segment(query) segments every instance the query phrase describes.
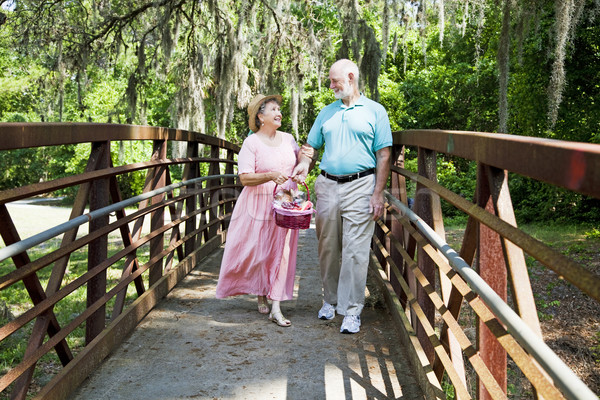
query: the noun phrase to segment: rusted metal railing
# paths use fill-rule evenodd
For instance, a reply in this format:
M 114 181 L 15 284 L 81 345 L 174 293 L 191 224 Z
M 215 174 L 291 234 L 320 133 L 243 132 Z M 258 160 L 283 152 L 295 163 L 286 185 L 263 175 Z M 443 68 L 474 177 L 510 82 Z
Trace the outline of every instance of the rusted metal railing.
M 0 124 L 0 151 L 43 146 L 58 146 L 90 142 L 91 150 L 85 172 L 64 178 L 0 191 L 0 233 L 6 246 L 0 249 L 0 262 L 11 260 L 15 269 L 0 276 L 0 293 L 20 285 L 30 298 L 32 306 L 19 305 L 23 311 L 0 328 L 0 343 L 5 344 L 12 334 L 28 335 L 29 341 L 23 359 L 10 366 L 0 380 L 0 391 L 10 391 L 13 399 L 25 399 L 40 358 L 54 351 L 63 367 L 38 395 L 45 398 L 59 398 L 77 386 L 171 288 L 204 258 L 223 243 L 227 221 L 240 188 L 234 174 L 239 147 L 215 137 L 174 129 L 104 124 Z M 22 238 L 7 206 L 19 200 L 46 195 L 67 187 L 78 187 L 69 221 L 28 238 Z M 153 149 L 151 159 L 120 166 L 112 166 L 110 144 L 116 141 L 152 141 Z M 118 178 L 133 171 L 146 171 L 146 180 L 142 195 L 122 200 Z M 59 317 L 54 311 L 81 288 L 85 288 L 85 306 L 79 314 Z M 87 247 L 87 270 L 76 277 L 68 267 L 73 253 Z M 30 257 L 32 247 L 45 242 L 61 234 L 60 245 L 56 250 L 36 251 L 36 260 Z M 170 142 L 186 144 L 188 150 L 185 158 L 167 159 L 167 149 Z M 85 344 L 74 347 L 67 342 L 72 332 L 85 326 Z M 185 166 L 181 182 L 172 182 L 170 168 Z M 109 270 L 118 272 L 121 277 L 112 283 L 107 276 Z M 108 244 L 109 235 L 120 235 L 120 242 Z M 78 235 L 80 225 L 88 225 L 88 234 Z M 149 248 L 146 260 L 140 258 L 141 248 Z M 49 278 L 42 279 L 39 274 L 50 268 Z M 150 221 L 150 230 L 142 230 L 145 219 Z M 138 207 L 128 214 L 125 207 Z M 116 218 L 112 223 L 108 216 L 114 213 Z M 41 281 L 47 281 L 45 290 Z
M 234 177 L 237 146 L 210 136 L 173 129 L 101 124 L 0 124 L 0 151 L 34 147 L 91 143 L 91 150 L 86 170 L 78 175 L 0 191 L 0 234 L 6 246 L 0 249 L 0 261 L 14 263 L 11 271 L 0 275 L 0 294 L 21 285 L 33 304 L 21 307 L 22 312 L 0 328 L 0 345 L 16 334 L 27 334 L 29 341 L 24 358 L 11 365 L 0 379 L 0 390 L 11 391 L 11 398 L 24 399 L 41 358 L 54 352 L 62 368 L 37 396 L 57 399 L 75 388 L 165 294 L 203 258 L 223 243 L 227 221 L 240 188 Z M 453 386 L 457 398 L 506 398 L 508 355 L 531 383 L 537 395 L 544 398 L 593 398 L 597 397 L 565 370 L 544 345 L 524 256 L 528 254 L 591 297 L 600 302 L 600 278 L 571 259 L 518 230 L 506 181 L 509 171 L 600 199 L 600 146 L 498 134 L 439 131 L 410 131 L 395 133 L 394 154 L 387 215 L 379 223 L 374 238 L 372 262 L 402 337 L 429 398 L 445 398 L 441 382 L 445 379 Z M 7 205 L 23 199 L 49 194 L 66 187 L 79 188 L 67 222 L 29 238 L 22 238 Z M 472 161 L 478 164 L 477 189 L 472 202 L 437 184 L 436 167 L 438 152 Z M 440 201 L 444 199 L 468 216 L 461 249 L 456 253 L 446 244 Z M 152 141 L 152 159 L 113 167 L 109 151 L 114 141 Z M 124 200 L 119 190 L 119 177 L 134 170 L 147 172 L 143 194 Z M 83 311 L 67 317 L 58 314 L 57 309 L 81 288 L 85 288 Z M 468 337 L 458 320 L 466 308 L 478 318 L 476 339 Z M 76 276 L 68 268 L 78 249 L 87 249 L 87 270 Z M 404 169 L 404 147 L 418 148 L 418 173 Z M 186 142 L 187 157 L 167 159 L 167 149 L 170 142 Z M 36 259 L 31 259 L 31 247 L 62 234 L 58 249 L 36 250 Z M 85 328 L 85 345 L 69 345 L 73 330 Z M 416 182 L 415 203 L 411 211 L 408 207 L 407 179 Z M 185 165 L 182 180 L 172 183 L 171 169 Z M 469 369 L 477 376 L 476 394 L 466 383 Z M 121 236 L 119 246 L 108 245 L 109 233 Z M 120 277 L 111 283 L 107 271 L 118 271 Z M 150 231 L 142 232 L 145 216 L 150 218 Z M 78 227 L 88 224 L 88 234 L 78 235 Z M 506 304 L 509 290 L 512 297 L 512 312 Z M 125 207 L 138 206 L 128 214 Z M 149 249 L 142 260 L 141 249 Z
M 385 288 L 386 296 L 405 343 L 411 349 L 412 361 L 418 366 L 421 381 L 429 396 L 443 398 L 442 380 L 447 379 L 458 398 L 507 399 L 507 354 L 530 382 L 537 396 L 542 398 L 597 399 L 597 395 L 581 382 L 544 343 L 524 255 L 529 255 L 600 303 L 600 277 L 575 261 L 518 229 L 508 188 L 508 171 L 600 199 L 600 145 L 577 143 L 500 134 L 424 130 L 395 133 L 395 162 L 392 173 L 387 216 L 379 222 L 374 238 L 372 265 Z M 476 162 L 478 167 L 476 194 L 472 202 L 437 184 L 436 164 L 438 153 Z M 456 253 L 446 244 L 440 199 L 443 199 L 468 216 L 461 249 Z M 458 322 L 461 312 L 466 308 L 478 318 L 476 338 L 469 338 Z M 418 174 L 404 169 L 405 147 L 418 148 Z M 417 183 L 412 210 L 408 209 L 407 179 Z M 475 390 L 467 385 L 467 370 L 472 370 L 478 380 Z M 510 289 L 512 309 L 506 303 Z M 468 360 L 470 368 L 463 361 Z

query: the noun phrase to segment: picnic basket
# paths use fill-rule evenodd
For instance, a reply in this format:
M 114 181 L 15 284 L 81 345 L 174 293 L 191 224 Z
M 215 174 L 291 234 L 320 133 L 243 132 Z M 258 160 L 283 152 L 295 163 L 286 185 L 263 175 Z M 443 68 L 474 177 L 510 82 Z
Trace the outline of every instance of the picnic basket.
M 314 212 L 313 208 L 305 210 L 292 210 L 286 209 L 272 205 L 273 214 L 276 225 L 284 228 L 293 229 L 308 229 L 310 225 L 310 221 Z M 308 187 L 305 182 L 303 183 L 306 189 L 307 197 L 307 201 L 310 201 L 310 195 Z M 277 185 L 276 185 L 273 192 L 274 197 L 278 186 Z

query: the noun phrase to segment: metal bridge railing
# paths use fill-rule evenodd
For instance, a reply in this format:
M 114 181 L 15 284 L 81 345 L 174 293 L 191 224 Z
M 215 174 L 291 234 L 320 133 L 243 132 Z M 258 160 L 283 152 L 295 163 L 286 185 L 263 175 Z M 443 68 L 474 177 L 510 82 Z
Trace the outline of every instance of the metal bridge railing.
M 408 131 L 395 133 L 395 164 L 392 168 L 387 214 L 379 223 L 374 236 L 372 265 L 386 290 L 387 300 L 404 342 L 412 351 L 412 362 L 419 367 L 421 385 L 431 398 L 445 398 L 442 382 L 452 387 L 457 398 L 507 399 L 507 354 L 531 383 L 534 395 L 540 398 L 598 399 L 597 397 L 544 343 L 524 255 L 527 254 L 572 284 L 595 301 L 600 302 L 600 277 L 584 266 L 518 229 L 508 188 L 508 172 L 516 173 L 600 199 L 600 145 L 567 142 L 499 134 L 447 131 Z M 472 202 L 437 184 L 437 153 L 477 162 L 477 187 Z M 445 242 L 441 198 L 468 216 L 461 249 L 456 253 Z M 418 174 L 404 169 L 404 146 L 418 149 Z M 473 313 L 477 319 L 477 334 L 470 337 L 458 321 L 464 313 Z M 407 179 L 416 183 L 414 205 L 408 209 Z M 507 298 L 509 290 L 512 300 L 509 308 Z
M 171 129 L 103 124 L 0 124 L 0 151 L 34 147 L 92 143 L 86 171 L 73 176 L 0 191 L 0 234 L 6 246 L 0 250 L 0 260 L 13 262 L 0 276 L 0 295 L 17 287 L 28 294 L 32 304 L 0 328 L 0 345 L 7 346 L 14 335 L 29 337 L 24 358 L 7 367 L 0 381 L 0 390 L 10 391 L 12 398 L 25 399 L 41 357 L 55 357 L 63 367 L 37 397 L 58 398 L 74 389 L 167 292 L 206 255 L 223 243 L 227 221 L 240 188 L 234 174 L 237 146 L 211 136 Z M 597 398 L 548 354 L 543 341 L 524 256 L 528 254 L 596 300 L 600 302 L 600 278 L 578 263 L 517 229 L 507 184 L 507 172 L 517 173 L 600 199 L 600 146 L 596 145 L 527 138 L 511 135 L 440 131 L 410 131 L 395 134 L 394 155 L 387 217 L 380 221 L 374 237 L 373 260 L 396 321 L 428 397 L 445 398 L 441 382 L 447 377 L 458 398 L 506 398 L 507 353 L 531 383 L 537 396 L 545 398 Z M 69 222 L 48 231 L 22 240 L 6 205 L 18 200 L 51 193 L 65 187 L 78 187 Z M 478 164 L 477 188 L 473 203 L 438 185 L 436 177 L 437 153 L 468 159 Z M 461 248 L 457 256 L 445 246 L 441 197 L 469 216 Z M 115 141 L 152 141 L 152 159 L 113 167 L 109 150 Z M 119 176 L 135 171 L 147 172 L 143 194 L 123 201 L 119 188 Z M 477 316 L 477 336 L 473 342 L 457 321 L 467 307 Z M 418 148 L 418 174 L 404 169 L 404 146 Z M 59 311 L 64 300 L 83 291 L 80 312 L 66 315 Z M 31 247 L 62 234 L 60 245 L 31 259 Z M 186 158 L 167 159 L 168 144 L 183 141 L 187 148 Z M 87 249 L 86 270 L 77 272 L 69 266 L 78 249 Z M 416 182 L 414 213 L 393 198 L 408 204 L 406 179 Z M 171 182 L 171 167 L 185 166 L 181 182 Z M 108 236 L 118 231 L 121 242 L 117 248 L 108 247 Z M 84 343 L 78 344 L 72 333 L 84 329 Z M 478 380 L 475 390 L 467 382 L 471 370 Z M 141 231 L 146 216 L 151 220 L 149 234 Z M 89 224 L 89 234 L 77 235 L 81 225 Z M 512 296 L 512 311 L 506 310 L 508 288 Z M 126 207 L 137 204 L 139 208 L 127 215 Z M 515 314 L 529 327 L 524 331 Z M 114 222 L 109 221 L 108 214 L 117 216 Z M 115 280 L 108 271 L 119 274 Z
M 5 348 L 13 344 L 12 337 L 29 338 L 24 357 L 5 367 L 0 380 L 0 391 L 10 392 L 12 399 L 25 399 L 41 359 L 55 358 L 62 368 L 36 395 L 41 398 L 61 398 L 80 384 L 102 360 L 169 290 L 204 258 L 223 243 L 227 222 L 240 189 L 234 170 L 239 147 L 214 137 L 175 129 L 103 124 L 0 124 L 0 151 L 43 146 L 61 146 L 79 143 L 91 143 L 91 148 L 86 171 L 68 177 L 0 191 L 0 234 L 5 244 L 0 250 L 0 292 L 4 300 L 10 291 L 27 293 L 33 305 L 19 304 L 22 313 L 0 327 L 0 344 Z M 22 239 L 7 206 L 18 200 L 51 193 L 67 187 L 78 188 L 69 220 L 35 235 Z M 112 165 L 111 146 L 116 141 L 151 141 L 153 150 L 151 159 L 116 167 Z M 119 183 L 120 176 L 134 171 L 145 171 L 146 177 L 143 194 L 122 200 Z M 167 159 L 169 143 L 184 143 L 188 150 L 185 158 Z M 79 248 L 87 251 L 84 269 L 73 267 Z M 181 182 L 172 182 L 171 167 L 184 168 Z M 76 297 L 77 312 L 63 304 Z M 88 234 L 78 235 L 78 228 L 88 224 Z M 52 241 L 61 241 L 55 248 L 49 245 Z M 150 229 L 142 229 L 149 219 Z M 111 223 L 109 215 L 117 216 Z

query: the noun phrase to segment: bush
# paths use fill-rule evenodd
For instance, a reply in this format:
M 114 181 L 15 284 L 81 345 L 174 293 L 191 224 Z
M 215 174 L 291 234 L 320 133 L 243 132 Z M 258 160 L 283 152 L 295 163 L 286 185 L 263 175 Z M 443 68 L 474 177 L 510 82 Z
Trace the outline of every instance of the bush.
M 541 182 L 517 175 L 510 175 L 509 180 L 509 187 L 517 219 L 521 224 L 536 221 L 559 221 L 600 222 L 600 200 L 592 198 Z

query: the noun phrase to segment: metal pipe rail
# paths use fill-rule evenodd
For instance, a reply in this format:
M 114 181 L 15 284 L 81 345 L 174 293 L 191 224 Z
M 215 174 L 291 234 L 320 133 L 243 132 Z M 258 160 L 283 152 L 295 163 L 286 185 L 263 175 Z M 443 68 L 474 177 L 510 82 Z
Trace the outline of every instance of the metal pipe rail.
M 508 330 L 527 351 L 544 369 L 569 399 L 588 400 L 598 398 L 581 380 L 504 301 L 459 255 L 456 251 L 443 240 L 439 235 L 405 204 L 401 202 L 386 191 L 385 196 L 388 202 L 402 212 L 430 242 L 434 247 L 444 255 L 453 269 L 457 271 L 470 286 L 472 290 L 480 296 L 498 319 L 506 326 Z
M 453 387 L 457 398 L 507 399 L 509 371 L 508 355 L 533 388 L 533 398 L 550 398 L 597 399 L 597 395 L 559 359 L 544 342 L 525 255 L 556 274 L 556 281 L 563 279 L 585 296 L 586 306 L 600 314 L 600 275 L 571 257 L 533 238 L 518 228 L 508 185 L 509 172 L 600 200 L 600 145 L 491 133 L 433 130 L 395 131 L 387 214 L 377 223 L 372 248 L 372 265 L 381 284 L 405 345 L 411 350 L 412 361 L 419 366 L 421 386 L 433 397 L 441 397 L 443 381 Z M 437 180 L 438 154 L 444 154 L 444 160 L 457 160 L 463 165 L 476 164 L 476 184 L 472 201 L 440 185 Z M 445 234 L 442 200 L 467 216 L 460 253 L 445 248 Z M 406 148 L 416 149 L 417 172 L 405 169 Z M 471 326 L 475 317 L 476 336 L 471 339 L 461 326 L 461 320 Z M 408 208 L 409 191 L 414 190 L 414 206 Z M 464 367 L 468 359 L 473 369 Z
M 69 176 L 0 191 L 0 234 L 6 246 L 0 249 L 0 261 L 4 270 L 0 275 L 0 291 L 16 298 L 28 295 L 33 305 L 21 302 L 7 305 L 20 308 L 17 317 L 0 325 L 0 344 L 10 347 L 17 333 L 30 339 L 23 356 L 18 356 L 0 379 L 0 391 L 10 390 L 12 399 L 26 399 L 42 356 L 55 357 L 63 367 L 37 395 L 46 398 L 61 398 L 79 385 L 103 359 L 175 285 L 203 259 L 223 243 L 231 212 L 241 186 L 236 181 L 236 155 L 240 149 L 238 145 L 210 136 L 182 130 L 128 125 L 69 123 L 36 124 L 0 123 L 0 151 L 90 143 L 91 149 L 85 171 Z M 73 188 L 77 191 L 68 221 L 23 239 L 7 207 L 16 200 L 49 194 L 65 188 Z M 113 166 L 111 159 L 111 141 L 136 141 L 152 148 L 151 159 L 134 159 L 132 164 Z M 147 173 L 142 193 L 123 200 L 120 187 L 129 173 Z M 167 159 L 167 151 L 173 141 L 188 147 L 183 158 Z M 62 234 L 58 249 L 38 246 L 52 241 Z M 109 246 L 109 233 L 120 233 L 120 242 Z M 87 259 L 78 264 L 73 254 L 81 249 Z M 150 233 L 141 232 L 146 216 L 150 216 Z M 176 167 L 181 182 L 172 182 L 171 167 Z M 90 227 L 87 234 L 77 236 L 78 228 L 87 223 Z M 125 208 L 138 204 L 138 210 L 126 215 Z M 109 221 L 109 215 L 116 215 L 116 222 Z M 170 213 L 170 221 L 165 220 L 165 212 Z M 30 258 L 35 248 L 37 259 Z M 68 300 L 82 296 L 83 301 Z M 86 344 L 77 344 L 81 336 Z
M 169 193 L 176 189 L 214 179 L 227 178 L 236 178 L 238 174 L 222 174 L 196 178 L 194 179 L 173 184 L 136 196 L 84 214 L 80 216 L 23 240 L 12 244 L 0 249 L 0 262 L 26 251 L 37 245 L 84 224 L 136 204 L 142 201 L 164 193 Z

